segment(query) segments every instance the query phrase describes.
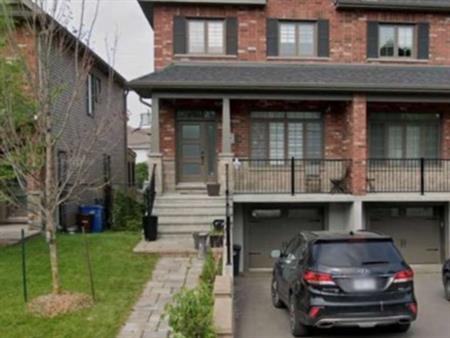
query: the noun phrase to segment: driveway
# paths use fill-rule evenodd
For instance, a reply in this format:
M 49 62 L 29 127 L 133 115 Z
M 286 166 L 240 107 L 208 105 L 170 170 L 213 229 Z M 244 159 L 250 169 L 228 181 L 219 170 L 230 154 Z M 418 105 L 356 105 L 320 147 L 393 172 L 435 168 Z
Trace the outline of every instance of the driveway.
M 251 274 L 244 277 L 235 278 L 235 306 L 237 338 L 292 338 L 289 329 L 288 315 L 286 310 L 272 308 L 270 297 L 270 274 Z M 361 337 L 365 336 L 376 337 L 412 337 L 429 338 L 433 337 L 450 338 L 450 302 L 445 301 L 440 275 L 436 273 L 417 273 L 415 277 L 416 293 L 419 305 L 419 317 L 408 332 L 403 334 L 391 334 L 384 329 L 339 329 L 317 331 L 314 337 Z

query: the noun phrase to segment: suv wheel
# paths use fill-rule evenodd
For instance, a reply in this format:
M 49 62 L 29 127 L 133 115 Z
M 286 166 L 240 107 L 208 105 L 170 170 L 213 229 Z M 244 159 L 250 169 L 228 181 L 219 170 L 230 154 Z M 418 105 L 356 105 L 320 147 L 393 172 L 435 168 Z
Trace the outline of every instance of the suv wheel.
M 296 305 L 295 296 L 291 294 L 289 301 L 289 315 L 291 331 L 292 335 L 296 337 L 301 337 L 308 336 L 310 333 L 310 327 L 304 325 L 299 321 L 297 308 Z
M 444 284 L 445 292 L 445 296 L 448 301 L 450 301 L 450 279 L 447 279 L 445 285 Z
M 271 285 L 271 293 L 272 303 L 275 308 L 282 308 L 283 306 L 284 305 L 279 296 L 278 287 L 278 283 L 275 277 L 273 277 Z

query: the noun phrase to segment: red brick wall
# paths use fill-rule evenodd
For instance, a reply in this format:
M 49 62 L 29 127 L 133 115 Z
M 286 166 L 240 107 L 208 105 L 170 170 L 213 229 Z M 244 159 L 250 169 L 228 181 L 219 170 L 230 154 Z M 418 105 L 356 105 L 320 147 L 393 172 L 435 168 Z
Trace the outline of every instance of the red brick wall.
M 193 17 L 225 17 L 230 16 L 238 18 L 239 31 L 238 56 L 222 58 L 222 61 L 266 61 L 266 18 L 299 19 L 328 19 L 330 23 L 330 59 L 302 60 L 302 62 L 326 62 L 361 63 L 368 62 L 366 56 L 366 33 L 367 21 L 407 22 L 409 23 L 430 22 L 430 64 L 450 64 L 450 22 L 445 14 L 434 14 L 406 13 L 383 11 L 336 11 L 333 4 L 334 0 L 269 0 L 267 6 L 223 6 L 156 4 L 154 8 L 155 54 L 155 69 L 160 69 L 168 65 L 174 60 L 173 49 L 173 17 L 177 15 Z M 179 56 L 176 60 L 183 60 Z M 289 60 L 278 60 L 285 62 Z M 276 62 L 273 58 L 271 62 Z
M 366 174 L 367 152 L 367 111 L 366 96 L 357 94 L 353 98 L 352 102 L 348 103 L 346 114 L 346 121 L 344 149 L 347 158 L 352 159 L 352 163 L 350 179 L 350 190 L 356 195 L 364 195 L 366 191 Z

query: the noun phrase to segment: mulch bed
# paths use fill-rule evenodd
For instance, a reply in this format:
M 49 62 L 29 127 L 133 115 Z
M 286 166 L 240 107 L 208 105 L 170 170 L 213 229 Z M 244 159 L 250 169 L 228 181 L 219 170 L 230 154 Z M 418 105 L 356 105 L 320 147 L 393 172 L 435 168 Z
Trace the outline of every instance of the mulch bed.
M 64 292 L 60 294 L 50 294 L 41 296 L 35 299 L 28 304 L 28 309 L 33 315 L 41 317 L 52 318 L 64 314 L 80 310 L 86 308 L 91 307 L 93 304 L 92 298 L 85 294 Z

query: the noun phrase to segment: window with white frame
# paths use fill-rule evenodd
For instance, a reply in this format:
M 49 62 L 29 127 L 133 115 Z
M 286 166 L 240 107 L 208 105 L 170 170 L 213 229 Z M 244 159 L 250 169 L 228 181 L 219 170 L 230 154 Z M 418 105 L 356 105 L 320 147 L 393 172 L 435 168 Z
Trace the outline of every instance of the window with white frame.
M 188 53 L 193 54 L 225 54 L 225 21 L 216 19 L 190 19 L 188 22 L 188 32 L 187 36 L 188 42 Z
M 415 39 L 415 25 L 409 25 L 379 24 L 379 56 L 382 57 L 407 58 L 414 58 L 416 46 Z
M 317 55 L 317 24 L 314 22 L 282 22 L 279 23 L 279 56 L 296 57 L 311 57 Z
M 96 105 L 98 104 L 100 100 L 101 86 L 101 81 L 97 76 L 92 73 L 89 73 L 86 82 L 86 86 L 87 92 L 86 99 L 87 113 L 89 116 L 93 116 L 95 112 Z

